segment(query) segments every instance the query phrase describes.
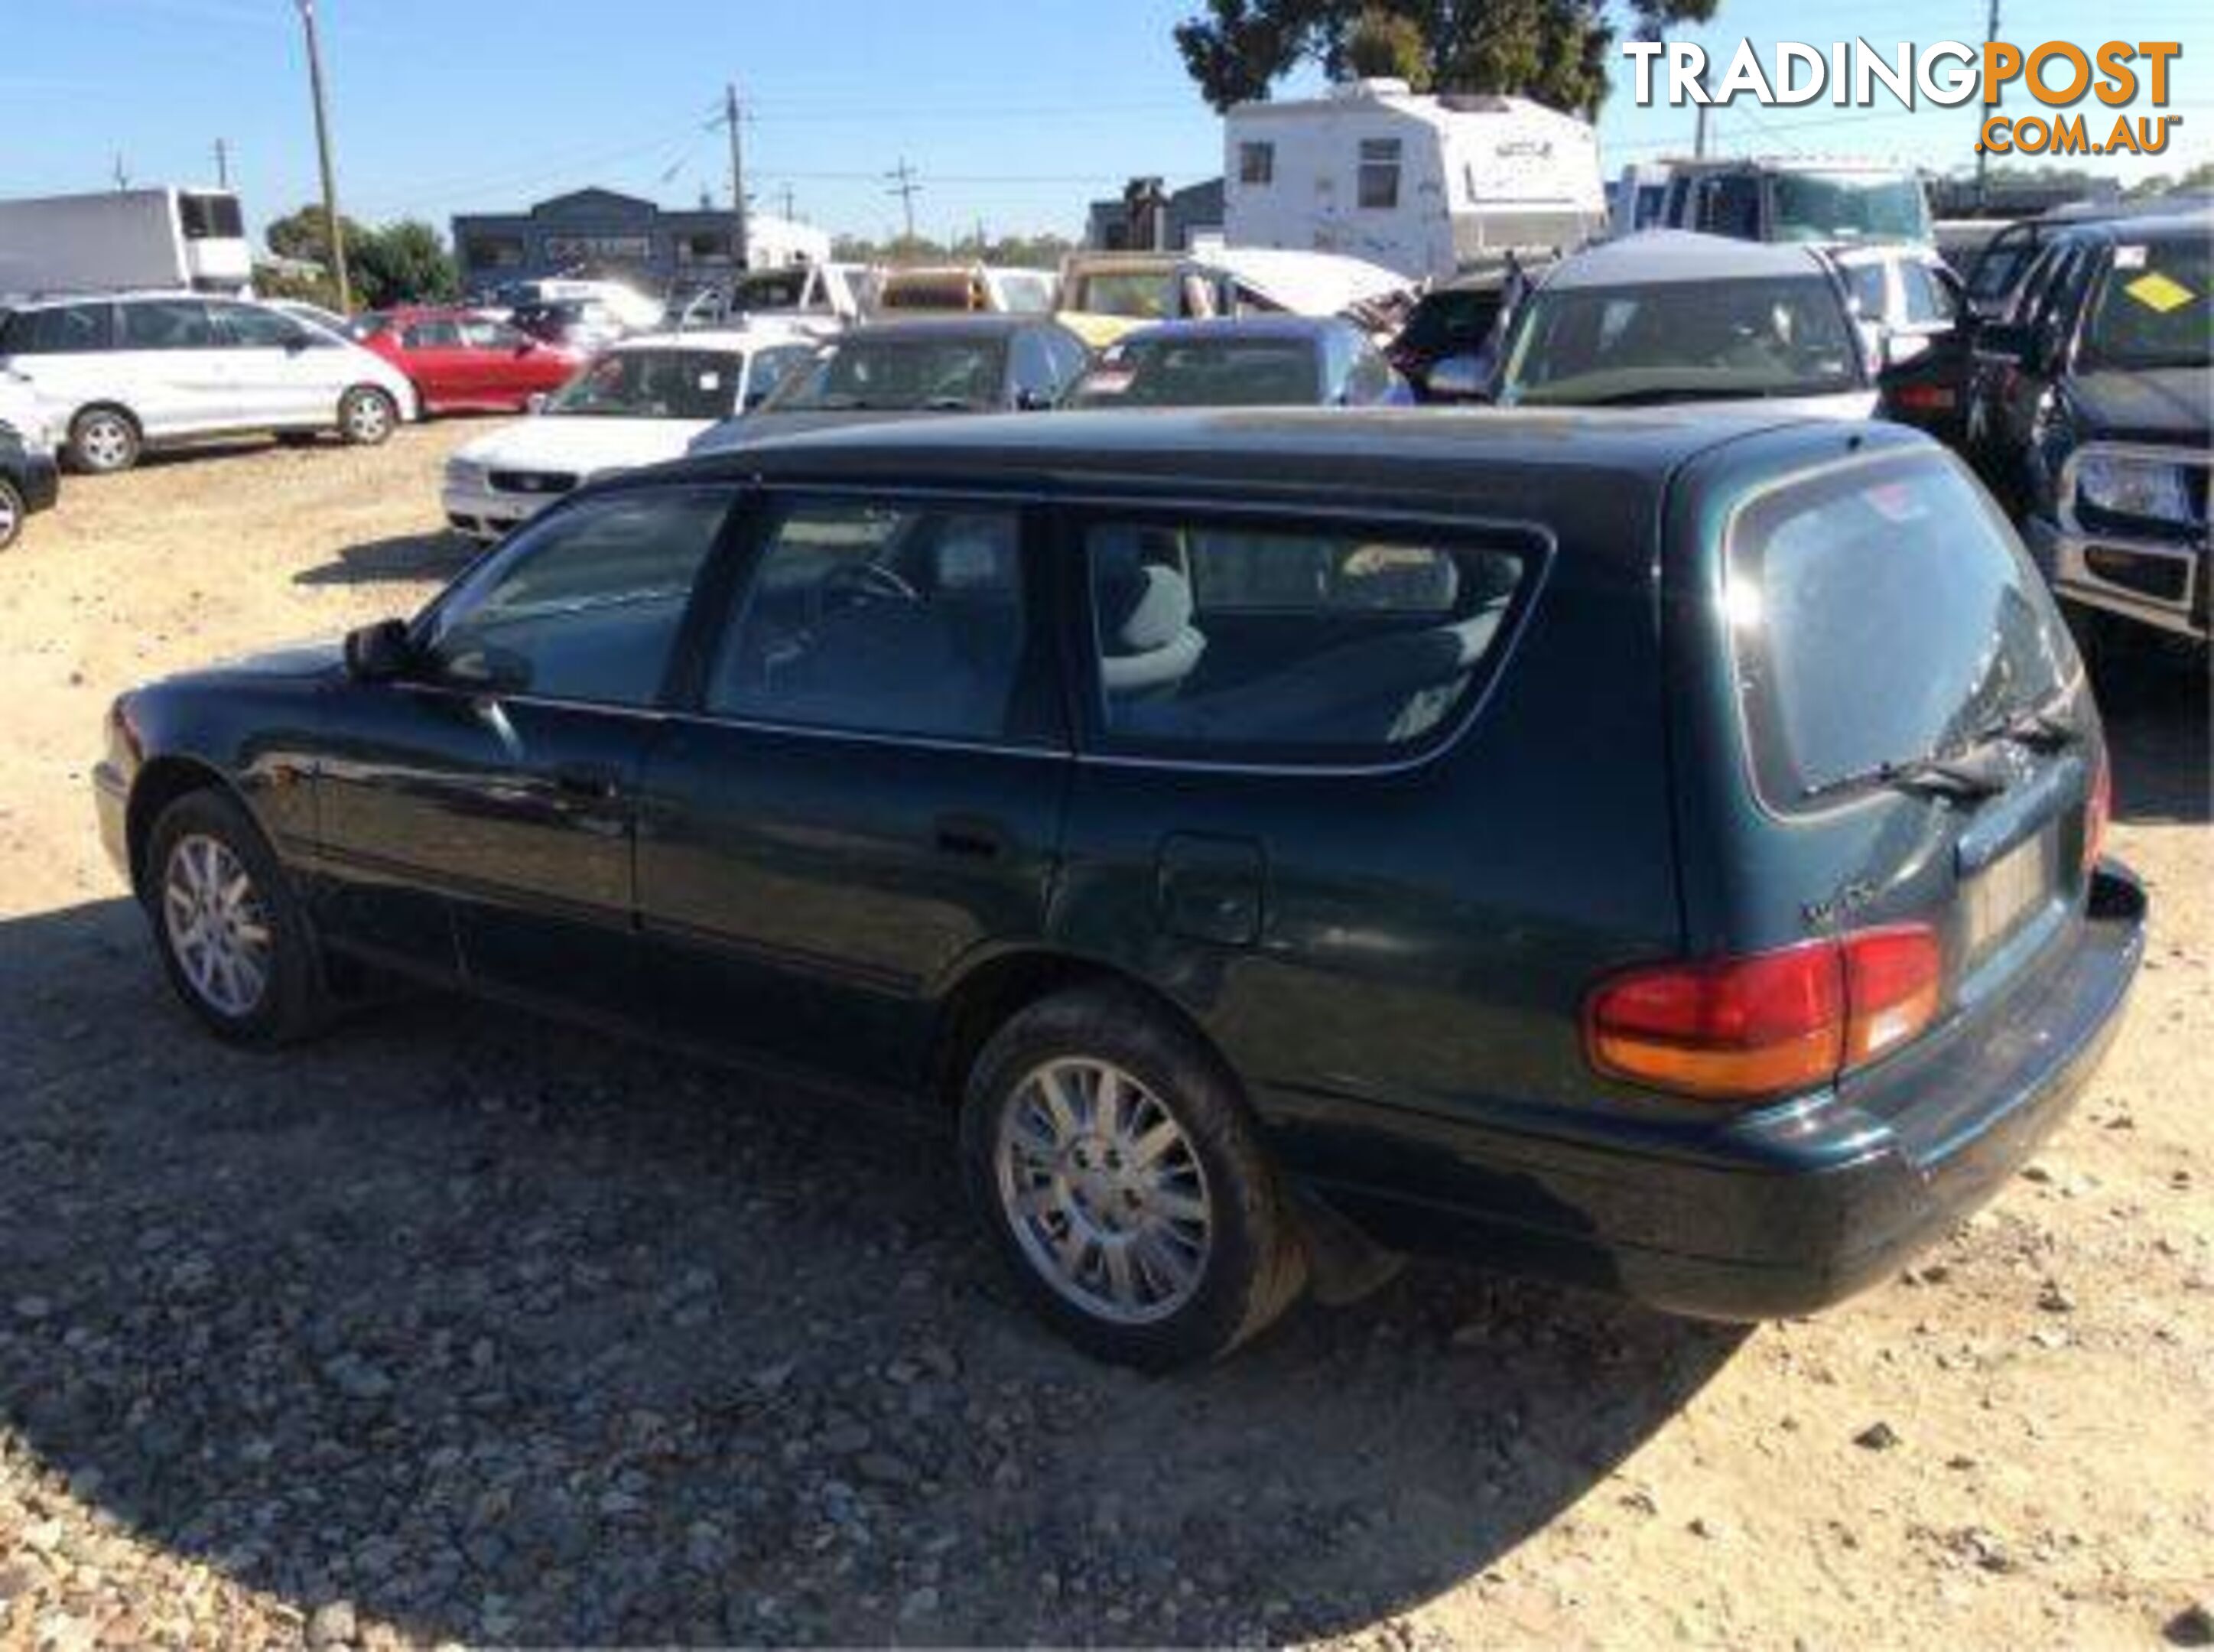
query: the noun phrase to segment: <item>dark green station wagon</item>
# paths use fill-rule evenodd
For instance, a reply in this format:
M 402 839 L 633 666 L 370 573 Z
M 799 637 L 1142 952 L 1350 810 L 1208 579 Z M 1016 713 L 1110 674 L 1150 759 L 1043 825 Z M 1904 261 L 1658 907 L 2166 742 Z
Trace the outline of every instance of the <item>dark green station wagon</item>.
M 957 1117 L 959 1163 L 989 1232 L 1041 1312 L 1101 1355 L 1161 1367 L 1226 1351 L 1300 1294 L 1342 1295 L 1410 1250 L 1550 1272 L 1681 1312 L 1742 1319 L 1809 1311 L 1872 1282 L 1994 1190 L 2059 1120 L 2111 1038 L 2143 946 L 2144 896 L 2101 853 L 2108 775 L 2100 720 L 2064 626 L 2010 530 L 1955 459 L 1909 431 L 1750 415 L 1422 413 L 1092 414 L 985 419 L 804 437 L 634 475 L 578 493 L 487 554 L 413 621 L 133 691 L 117 701 L 96 783 L 102 826 L 184 1001 L 224 1037 L 284 1040 L 383 971 L 442 982 L 816 1081 L 813 1094 L 902 1092 Z

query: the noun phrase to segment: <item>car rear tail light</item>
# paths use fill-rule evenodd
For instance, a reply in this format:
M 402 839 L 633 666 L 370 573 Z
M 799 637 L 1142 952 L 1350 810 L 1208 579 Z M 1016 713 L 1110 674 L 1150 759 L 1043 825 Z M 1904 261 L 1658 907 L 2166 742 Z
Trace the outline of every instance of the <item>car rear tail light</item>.
M 2102 750 L 2095 759 L 2085 807 L 2082 866 L 2087 880 L 2101 855 L 2112 811 L 2111 769 L 2107 756 Z
M 1587 1055 L 1597 1070 L 1649 1087 L 1716 1101 L 1757 1099 L 1819 1087 L 1908 1043 L 1935 1019 L 1942 988 L 1942 956 L 1934 932 L 1921 925 L 1868 930 L 1747 958 L 1643 967 L 1609 979 L 1593 994 L 1586 1014 Z
M 1957 395 L 1951 387 L 1935 384 L 1908 384 L 1897 387 L 1890 393 L 1893 407 L 1899 411 L 1931 413 L 1954 411 L 1957 405 Z

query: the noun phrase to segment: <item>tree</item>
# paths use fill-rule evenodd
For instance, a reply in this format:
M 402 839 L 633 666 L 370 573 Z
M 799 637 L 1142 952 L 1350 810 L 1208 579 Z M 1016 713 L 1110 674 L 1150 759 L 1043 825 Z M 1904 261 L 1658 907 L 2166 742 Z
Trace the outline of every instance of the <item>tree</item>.
M 1303 62 L 1318 62 L 1332 78 L 1383 74 L 1406 79 L 1417 91 L 1521 94 L 1556 107 L 1594 117 L 1607 93 L 1609 61 L 1622 27 L 1647 40 L 1673 25 L 1710 20 L 1720 0 L 1207 0 L 1207 13 L 1178 25 L 1174 35 L 1189 71 L 1214 108 L 1269 97 L 1275 83 Z
M 340 216 L 340 230 L 358 301 L 367 308 L 383 308 L 400 303 L 445 302 L 458 296 L 461 284 L 457 267 L 434 228 L 420 221 L 405 220 L 380 229 Z M 309 205 L 268 223 L 264 240 L 274 254 L 330 267 L 331 261 L 325 215 L 319 205 Z

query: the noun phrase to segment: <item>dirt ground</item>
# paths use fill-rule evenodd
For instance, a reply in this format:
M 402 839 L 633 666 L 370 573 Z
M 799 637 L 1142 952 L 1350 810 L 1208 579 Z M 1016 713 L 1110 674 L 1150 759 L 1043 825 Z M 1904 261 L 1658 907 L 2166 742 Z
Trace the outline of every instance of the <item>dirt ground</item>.
M 1024 1319 L 976 1238 L 930 1138 L 517 1016 L 431 999 L 359 1017 L 312 1047 L 264 1057 L 217 1047 L 174 1005 L 95 836 L 86 781 L 111 695 L 157 672 L 411 609 L 463 554 L 437 527 L 437 466 L 472 426 L 444 423 L 370 452 L 248 447 L 70 485 L 0 572 L 0 1647 L 508 1641 L 1356 1642 L 1367 1644 L 2155 1645 L 2214 1637 L 2214 921 L 2205 694 L 2175 678 L 2109 707 L 2119 754 L 2117 850 L 2152 886 L 2154 940 L 2126 1026 L 2092 1091 L 2041 1160 L 1906 1276 L 1830 1314 L 1739 1333 L 1467 1270 L 1420 1264 L 1357 1308 L 1304 1311 L 1223 1369 L 1156 1382 L 1091 1366 Z

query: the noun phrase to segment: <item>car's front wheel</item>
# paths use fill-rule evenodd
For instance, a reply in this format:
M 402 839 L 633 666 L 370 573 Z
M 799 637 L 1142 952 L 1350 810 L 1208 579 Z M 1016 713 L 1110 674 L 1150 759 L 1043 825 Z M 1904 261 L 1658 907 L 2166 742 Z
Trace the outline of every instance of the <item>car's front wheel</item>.
M 278 1043 L 313 1031 L 326 1019 L 328 997 L 321 952 L 308 918 L 270 847 L 242 806 L 223 792 L 205 789 L 187 793 L 162 812 L 150 836 L 140 883 L 159 952 L 171 983 L 189 1008 L 221 1037 L 245 1043 Z
M 3 551 L 14 544 L 20 535 L 28 511 L 25 499 L 11 480 L 0 476 L 0 551 Z
M 350 444 L 370 446 L 380 445 L 388 438 L 400 420 L 396 401 L 388 393 L 374 387 L 362 386 L 349 389 L 340 400 L 339 422 L 340 434 Z
M 988 1042 L 970 1074 L 962 1117 L 962 1159 L 970 1195 L 1029 1302 L 1064 1334 L 1098 1357 L 1161 1371 L 1219 1357 L 1264 1328 L 1294 1299 L 1306 1277 L 1305 1256 L 1277 1179 L 1233 1084 L 1209 1051 L 1133 993 L 1089 988 L 1048 998 L 1018 1013 Z
M 82 472 L 96 474 L 114 474 L 131 468 L 138 462 L 141 449 L 141 432 L 130 415 L 114 407 L 95 407 L 79 413 L 70 425 L 66 453 L 73 467 Z

